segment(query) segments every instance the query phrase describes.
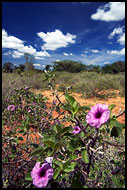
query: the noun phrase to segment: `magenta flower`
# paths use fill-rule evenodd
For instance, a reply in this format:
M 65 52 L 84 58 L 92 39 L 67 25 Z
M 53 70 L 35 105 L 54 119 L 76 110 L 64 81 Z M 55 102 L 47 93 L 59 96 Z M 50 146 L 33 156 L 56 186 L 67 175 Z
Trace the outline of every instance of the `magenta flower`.
M 31 112 L 30 108 L 28 111 L 29 112 Z
M 12 112 L 15 108 L 15 105 L 9 105 L 7 108 L 8 112 L 10 109 L 10 107 Z
M 94 128 L 99 128 L 100 126 L 108 121 L 110 116 L 110 110 L 108 109 L 108 105 L 103 104 L 99 104 L 99 103 L 97 104 L 91 108 L 91 110 L 87 113 L 86 118 L 86 122 L 91 126 L 96 127 Z
M 37 162 L 34 167 L 31 173 L 31 176 L 33 180 L 33 185 L 34 185 L 39 188 L 41 188 L 47 186 L 48 183 L 51 178 L 52 180 L 53 174 L 53 169 L 49 163 L 43 163 L 41 167 L 40 166 L 40 162 Z
M 28 87 L 25 87 L 25 90 L 28 90 Z
M 71 131 L 75 134 L 78 134 L 81 130 L 79 126 L 74 126 L 73 129 L 74 127 L 74 131 Z

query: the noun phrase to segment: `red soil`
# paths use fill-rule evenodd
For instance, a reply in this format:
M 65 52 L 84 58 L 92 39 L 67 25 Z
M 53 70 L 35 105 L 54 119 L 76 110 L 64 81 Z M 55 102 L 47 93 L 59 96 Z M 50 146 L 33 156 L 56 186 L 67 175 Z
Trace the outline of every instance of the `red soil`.
M 113 109 L 113 113 L 117 114 L 115 115 L 119 114 L 119 109 L 121 108 L 122 111 L 125 110 L 125 99 L 119 96 L 118 97 L 118 91 L 114 91 L 117 93 L 117 96 L 114 98 L 112 98 L 112 97 L 106 100 L 102 100 L 95 98 L 93 98 L 85 99 L 80 96 L 82 96 L 81 94 L 73 93 L 72 94 L 76 100 L 81 104 L 79 105 L 89 106 L 91 107 L 97 104 L 98 103 L 104 103 L 108 105 L 114 104 L 117 106 Z M 36 94 L 38 94 L 39 93 L 49 98 L 47 106 L 50 107 L 51 107 L 53 99 L 54 100 L 56 100 L 55 96 L 52 95 L 51 91 L 43 91 L 45 92 L 37 91 L 37 90 L 33 92 Z M 36 131 L 36 129 L 35 129 L 31 126 L 29 130 L 30 132 L 35 131 L 35 134 L 31 133 L 29 136 L 29 141 L 33 141 L 33 143 L 39 143 L 40 139 L 40 137 L 38 133 Z M 12 130 L 18 125 L 20 125 L 20 123 L 16 122 L 15 121 L 13 126 L 7 125 L 5 125 L 5 127 L 3 131 L 3 135 L 4 134 L 8 131 Z M 22 134 L 18 133 L 19 129 L 17 129 L 17 136 L 20 137 L 20 136 L 23 137 L 23 141 L 19 141 L 21 145 L 27 142 L 27 135 L 23 136 Z M 124 114 L 118 118 L 118 121 L 122 123 L 126 122 L 125 121 L 125 114 Z M 63 94 L 61 93 L 59 93 L 59 95 L 60 99 L 63 103 L 65 100 L 64 96 L 60 96 Z M 59 114 L 55 111 L 52 112 L 53 118 L 56 118 L 58 115 Z M 70 125 L 69 121 L 67 124 L 67 122 L 63 124 L 66 126 Z M 25 154 L 24 155 L 25 158 L 29 155 Z M 60 118 L 64 117 L 62 116 L 58 117 Z M 7 144 L 4 144 L 4 146 L 7 146 Z M 53 122 L 52 120 L 51 125 Z M 65 113 L 67 113 L 66 111 Z M 24 151 L 23 153 L 25 153 Z

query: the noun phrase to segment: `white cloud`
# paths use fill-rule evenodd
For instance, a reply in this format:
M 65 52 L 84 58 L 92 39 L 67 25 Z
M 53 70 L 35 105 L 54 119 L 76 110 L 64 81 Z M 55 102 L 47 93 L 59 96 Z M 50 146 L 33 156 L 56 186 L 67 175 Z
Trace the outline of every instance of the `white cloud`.
M 91 16 L 92 19 L 95 20 L 100 20 L 108 22 L 111 21 L 120 21 L 124 19 L 125 17 L 125 2 L 110 2 L 104 6 L 102 6 L 98 8 L 96 13 L 92 15 Z
M 116 34 L 119 35 L 123 34 L 123 27 L 120 27 L 116 28 L 112 31 L 108 37 L 110 39 L 112 39 Z
M 63 53 L 63 55 L 68 56 L 70 55 L 67 53 Z
M 124 27 L 119 27 L 114 29 L 109 35 L 108 38 L 111 39 L 115 36 L 117 35 L 117 43 L 121 44 L 119 45 L 124 45 L 125 43 L 125 35 L 124 28 L 126 27 L 122 26 Z
M 74 40 L 76 37 L 76 35 L 73 35 L 68 33 L 65 35 L 59 30 L 56 29 L 54 32 L 46 32 L 48 33 L 40 32 L 36 34 L 45 42 L 43 46 L 41 47 L 43 51 L 44 50 L 53 50 L 53 51 L 57 49 L 58 48 L 67 47 L 69 43 L 75 43 L 75 40 Z
M 50 57 L 50 54 L 48 52 L 44 51 L 39 51 L 41 52 L 35 52 L 35 56 Z
M 35 66 L 41 67 L 45 67 L 45 65 L 37 64 L 32 64 Z
M 23 53 L 27 53 L 32 54 L 36 53 L 36 49 L 35 49 L 30 45 L 28 46 L 24 46 L 18 49 L 19 52 Z
M 24 54 L 24 53 L 28 53 L 34 55 L 35 57 L 35 59 L 45 59 L 42 57 L 50 57 L 50 54 L 48 52 L 44 51 L 37 52 L 35 48 L 34 48 L 30 45 L 26 46 L 24 45 L 24 41 L 21 40 L 13 36 L 9 36 L 5 30 L 3 28 L 2 33 L 2 48 L 8 48 L 16 50 L 14 51 L 9 53 L 9 52 L 4 53 L 4 55 L 12 55 L 13 58 L 20 58 L 25 55 Z
M 117 42 L 122 45 L 126 44 L 125 43 L 125 33 L 124 33 L 118 38 Z
M 110 64 L 110 62 L 106 61 L 108 62 L 104 62 L 104 64 Z
M 101 51 L 94 49 L 92 49 L 91 52 L 94 53 L 99 53 Z
M 89 53 L 86 49 L 84 52 L 85 53 Z
M 73 56 L 73 54 L 71 53 L 65 53 L 64 51 L 63 55 L 66 56 Z
M 57 59 L 56 58 L 56 62 L 59 62 L 61 60 Z
M 125 55 L 125 48 L 121 49 L 120 51 L 116 50 L 107 51 L 107 54 L 122 55 Z
M 6 48 L 17 49 L 23 47 L 23 44 L 25 42 L 13 36 L 9 36 L 5 30 L 6 29 L 2 29 L 2 48 Z
M 86 57 L 88 55 L 82 54 L 81 55 L 82 57 Z
M 12 54 L 12 52 L 10 50 L 4 53 L 3 54 L 3 55 L 7 55 L 7 56 Z
M 44 58 L 43 57 L 35 56 L 35 59 L 39 59 L 43 60 Z
M 12 56 L 14 58 L 22 58 L 20 57 L 24 56 L 24 53 L 19 52 L 17 51 L 13 51 Z

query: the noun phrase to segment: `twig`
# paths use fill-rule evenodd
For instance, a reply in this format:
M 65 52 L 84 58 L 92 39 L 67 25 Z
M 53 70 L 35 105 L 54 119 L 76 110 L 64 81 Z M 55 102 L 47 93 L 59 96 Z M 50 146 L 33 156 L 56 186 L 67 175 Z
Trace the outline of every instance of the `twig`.
M 121 147 L 125 147 L 125 145 L 116 144 L 103 140 L 104 142 L 112 146 Z
M 125 109 L 124 111 L 117 115 L 116 118 L 120 117 L 122 115 L 125 113 Z

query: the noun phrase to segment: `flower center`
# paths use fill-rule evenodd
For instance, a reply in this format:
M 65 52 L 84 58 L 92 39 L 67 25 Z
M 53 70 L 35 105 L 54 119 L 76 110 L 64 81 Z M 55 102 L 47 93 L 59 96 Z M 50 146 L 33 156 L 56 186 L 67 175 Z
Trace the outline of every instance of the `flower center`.
M 41 170 L 39 174 L 41 176 L 39 177 L 44 177 L 45 175 L 45 171 L 43 170 Z
M 78 131 L 78 127 L 73 128 L 76 130 L 74 131 Z
M 100 118 L 102 114 L 101 112 L 97 112 L 95 116 L 96 118 Z

